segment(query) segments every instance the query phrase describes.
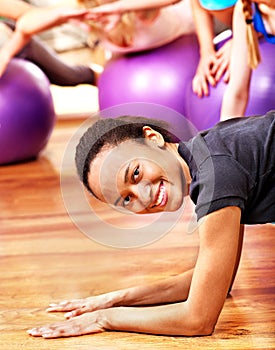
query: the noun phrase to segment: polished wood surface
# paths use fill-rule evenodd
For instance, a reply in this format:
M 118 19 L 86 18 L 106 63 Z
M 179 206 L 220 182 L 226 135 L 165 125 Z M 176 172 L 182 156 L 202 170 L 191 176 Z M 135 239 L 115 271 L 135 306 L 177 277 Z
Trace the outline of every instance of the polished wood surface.
M 198 249 L 198 233 L 190 231 L 190 218 L 193 208 L 188 202 L 182 218 L 170 232 L 156 242 L 140 248 L 128 249 L 117 249 L 98 244 L 79 231 L 70 218 L 64 206 L 60 190 L 60 168 L 64 150 L 68 141 L 80 123 L 79 121 L 59 121 L 46 148 L 38 160 L 20 164 L 0 167 L 0 343 L 2 350 L 61 349 L 151 349 L 275 349 L 275 226 L 267 225 L 246 227 L 244 246 L 240 267 L 231 296 L 227 299 L 213 335 L 209 337 L 197 337 L 193 338 L 158 336 L 118 332 L 107 332 L 100 334 L 52 340 L 31 337 L 26 334 L 26 329 L 64 319 L 62 314 L 49 314 L 44 311 L 49 303 L 65 299 L 84 297 L 155 280 L 176 274 L 194 265 Z

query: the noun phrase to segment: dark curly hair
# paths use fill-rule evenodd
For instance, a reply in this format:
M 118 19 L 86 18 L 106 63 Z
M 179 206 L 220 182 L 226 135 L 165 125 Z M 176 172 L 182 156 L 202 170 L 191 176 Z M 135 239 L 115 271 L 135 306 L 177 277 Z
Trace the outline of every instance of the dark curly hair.
M 125 141 L 131 139 L 136 139 L 140 141 L 144 140 L 143 129 L 144 126 L 149 126 L 160 133 L 161 133 L 166 142 L 178 142 L 179 140 L 174 134 L 172 130 L 172 126 L 167 122 L 160 120 L 142 117 L 128 116 L 123 116 L 116 118 L 100 119 L 90 126 L 82 136 L 76 148 L 75 160 L 78 176 L 86 188 L 94 195 L 88 183 L 88 174 L 90 169 L 90 165 L 93 160 L 105 145 L 116 146 Z

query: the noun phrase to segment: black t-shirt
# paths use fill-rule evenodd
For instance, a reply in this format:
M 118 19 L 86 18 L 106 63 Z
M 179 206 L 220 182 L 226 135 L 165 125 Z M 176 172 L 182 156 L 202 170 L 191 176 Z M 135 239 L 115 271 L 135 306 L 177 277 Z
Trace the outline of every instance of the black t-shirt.
M 241 224 L 258 224 L 270 222 L 275 222 L 275 110 L 262 116 L 239 118 L 232 119 L 219 123 L 211 129 L 201 132 L 189 141 L 180 143 L 178 151 L 189 167 L 192 178 L 190 193 L 191 198 L 196 205 L 196 211 L 198 220 L 207 214 L 228 206 L 239 206 L 242 211 Z

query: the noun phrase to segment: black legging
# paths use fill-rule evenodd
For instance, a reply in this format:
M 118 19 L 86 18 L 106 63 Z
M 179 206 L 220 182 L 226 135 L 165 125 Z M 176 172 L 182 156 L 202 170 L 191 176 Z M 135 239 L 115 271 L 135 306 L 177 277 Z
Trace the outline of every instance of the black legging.
M 28 60 L 32 62 L 39 67 L 46 75 L 52 84 L 63 86 L 74 86 L 80 84 L 90 84 L 95 85 L 95 75 L 92 69 L 87 66 L 81 65 L 69 65 L 63 62 L 58 56 L 55 51 L 42 42 L 36 35 L 30 41 L 23 49 L 23 50 L 16 55 L 16 57 Z M 8 21 L 4 21 L 13 31 L 15 27 L 14 24 Z

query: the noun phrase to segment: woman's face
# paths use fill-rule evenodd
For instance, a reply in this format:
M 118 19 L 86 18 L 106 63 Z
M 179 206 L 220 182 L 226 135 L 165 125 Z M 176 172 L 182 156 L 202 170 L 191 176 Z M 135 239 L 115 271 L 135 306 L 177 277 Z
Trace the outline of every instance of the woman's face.
M 185 182 L 182 167 L 176 153 L 166 147 L 162 147 L 156 142 L 147 139 L 143 143 L 132 140 L 123 142 L 118 146 L 110 147 L 105 147 L 91 163 L 88 178 L 89 186 L 97 197 L 102 201 L 118 207 L 124 208 L 132 212 L 143 214 L 144 213 L 153 213 L 165 211 L 176 211 L 182 204 L 185 191 Z

